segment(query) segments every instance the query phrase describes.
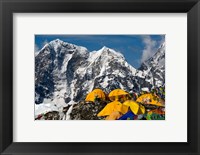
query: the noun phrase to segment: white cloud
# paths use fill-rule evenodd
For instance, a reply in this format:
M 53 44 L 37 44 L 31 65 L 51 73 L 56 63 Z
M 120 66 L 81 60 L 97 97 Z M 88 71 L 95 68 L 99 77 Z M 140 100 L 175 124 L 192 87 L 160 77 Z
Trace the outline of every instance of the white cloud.
M 144 42 L 145 46 L 143 50 L 141 61 L 142 62 L 143 62 L 149 58 L 155 53 L 156 49 L 155 48 L 157 43 L 154 39 L 153 41 L 150 36 L 143 36 L 142 38 L 143 40 L 143 44 Z

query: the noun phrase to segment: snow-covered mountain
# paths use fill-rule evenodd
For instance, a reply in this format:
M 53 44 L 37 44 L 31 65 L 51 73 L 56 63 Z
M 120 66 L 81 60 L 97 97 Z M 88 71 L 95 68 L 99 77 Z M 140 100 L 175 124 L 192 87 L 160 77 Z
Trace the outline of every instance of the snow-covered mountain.
M 63 103 L 68 103 L 72 97 L 73 97 L 75 92 L 74 91 L 76 88 L 73 86 L 76 74 L 75 73 L 75 72 L 79 67 L 83 65 L 83 64 L 89 57 L 89 53 L 86 48 L 67 43 L 64 42 L 58 39 L 53 41 L 52 41 L 48 44 L 47 44 L 41 49 L 39 53 L 35 58 L 35 97 L 36 95 L 35 102 L 37 103 L 41 103 L 46 99 L 50 99 L 51 101 Z
M 38 55 L 35 58 L 35 103 L 38 104 L 48 101 L 54 103 L 62 103 L 63 106 L 71 102 L 77 102 L 81 100 L 85 99 L 87 93 L 91 91 L 95 88 L 99 88 L 103 89 L 107 93 L 114 89 L 119 88 L 128 91 L 138 91 L 144 87 L 152 88 L 154 86 L 159 86 L 164 84 L 165 67 L 164 63 L 165 55 L 165 45 L 163 44 L 159 49 L 154 55 L 154 56 L 143 63 L 139 70 L 136 69 L 126 62 L 124 56 L 120 53 L 112 49 L 105 47 L 97 51 L 90 52 L 84 47 L 79 46 L 64 42 L 58 39 L 47 44 L 40 50 Z
M 153 86 L 159 87 L 165 85 L 165 43 L 163 43 L 159 48 L 155 54 L 147 60 L 141 64 L 141 66 L 136 74 L 138 76 L 143 77 L 144 81 L 144 84 L 142 85 L 147 85 L 149 84 Z

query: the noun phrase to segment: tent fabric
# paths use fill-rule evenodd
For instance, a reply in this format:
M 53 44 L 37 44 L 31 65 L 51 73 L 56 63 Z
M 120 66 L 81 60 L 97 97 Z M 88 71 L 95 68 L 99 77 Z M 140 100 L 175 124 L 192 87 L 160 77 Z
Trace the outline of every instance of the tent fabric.
M 148 114 L 153 114 L 153 113 L 162 115 L 166 114 L 164 113 L 166 112 L 160 109 L 156 109 L 149 111 Z
M 140 114 L 144 114 L 145 112 L 146 111 L 144 106 L 140 105 L 140 107 L 137 114 L 140 115 Z
M 121 117 L 121 113 L 117 111 L 112 112 L 109 116 L 107 116 L 105 120 L 116 120 L 120 118 Z
M 87 95 L 85 101 L 89 101 L 94 102 L 96 98 L 101 98 L 99 99 L 105 100 L 106 98 L 106 96 L 104 92 L 100 89 L 95 89 Z
M 116 89 L 112 91 L 111 91 L 108 96 L 111 101 L 118 100 L 119 98 L 119 96 L 128 95 L 130 95 L 128 93 L 121 89 Z
M 145 113 L 145 107 L 139 104 L 134 101 L 130 100 L 128 100 L 123 103 L 123 104 L 129 107 L 130 107 L 131 111 L 136 115 L 143 114 Z
M 150 93 L 142 95 L 139 97 L 137 97 L 139 98 L 135 101 L 143 104 L 150 104 L 158 106 L 162 106 L 161 107 L 163 106 L 164 108 L 164 104 L 160 102 L 162 102 L 162 101 L 159 97 Z
M 132 111 L 128 111 L 127 113 L 121 116 L 118 120 L 134 120 L 135 115 L 136 116 Z
M 117 101 L 113 101 L 113 102 L 107 104 L 102 110 L 102 111 L 99 112 L 97 116 L 99 117 L 100 116 L 105 116 L 112 115 L 110 114 L 116 111 L 121 113 L 124 114 L 128 111 L 128 106 L 124 105 Z
M 146 119 L 149 120 L 165 120 L 165 115 L 163 114 L 161 114 L 149 112 L 148 114 L 147 112 Z

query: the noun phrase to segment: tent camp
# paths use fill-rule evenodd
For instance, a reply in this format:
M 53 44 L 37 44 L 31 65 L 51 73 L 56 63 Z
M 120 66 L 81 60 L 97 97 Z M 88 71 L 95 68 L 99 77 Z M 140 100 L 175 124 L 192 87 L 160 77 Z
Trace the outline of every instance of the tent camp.
M 150 93 L 142 95 L 135 101 L 143 104 L 149 104 L 157 106 L 164 107 L 164 101 L 157 96 Z

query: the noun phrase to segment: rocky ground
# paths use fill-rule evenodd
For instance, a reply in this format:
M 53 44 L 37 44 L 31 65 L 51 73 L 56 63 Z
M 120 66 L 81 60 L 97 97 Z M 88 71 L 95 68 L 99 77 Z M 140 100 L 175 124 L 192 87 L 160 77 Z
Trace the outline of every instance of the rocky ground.
M 82 101 L 82 102 L 72 105 L 69 105 L 63 108 L 62 112 L 52 111 L 45 113 L 47 114 L 40 115 L 34 120 L 65 120 L 67 116 L 69 109 L 73 106 L 71 112 L 69 113 L 71 121 L 72 120 L 101 120 L 106 118 L 104 117 L 97 117 L 97 114 L 108 104 L 104 101 L 97 101 L 93 103 L 94 102 L 88 102 Z
M 97 117 L 97 114 L 105 107 L 107 103 L 105 102 L 101 102 L 103 101 L 99 102 L 97 101 L 93 103 L 91 102 L 82 102 L 73 106 L 73 108 L 70 114 L 70 118 L 73 120 L 101 120 L 105 118 L 103 117 Z

